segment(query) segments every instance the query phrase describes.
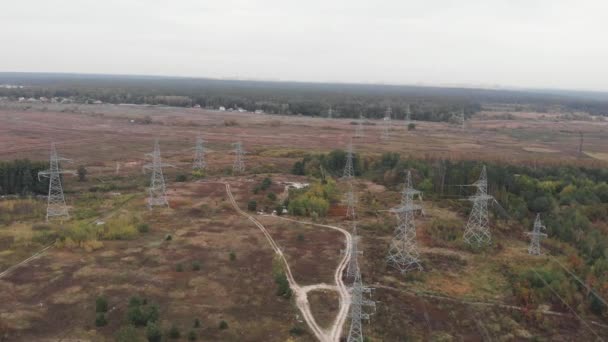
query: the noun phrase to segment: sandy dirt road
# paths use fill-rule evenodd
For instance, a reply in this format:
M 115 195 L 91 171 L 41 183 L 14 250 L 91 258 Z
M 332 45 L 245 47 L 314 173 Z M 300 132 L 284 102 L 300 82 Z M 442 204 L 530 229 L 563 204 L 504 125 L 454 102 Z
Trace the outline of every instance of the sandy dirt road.
M 258 227 L 262 232 L 275 252 L 284 264 L 286 274 L 288 281 L 296 299 L 296 305 L 302 314 L 305 321 L 317 339 L 322 342 L 339 342 L 343 327 L 349 312 L 351 299 L 348 289 L 342 280 L 342 275 L 350 257 L 351 237 L 350 233 L 339 227 L 325 225 L 321 225 L 284 218 L 276 217 L 280 219 L 311 225 L 337 230 L 344 234 L 346 240 L 345 253 L 334 274 L 335 285 L 321 284 L 310 285 L 303 287 L 297 284 L 292 274 L 291 270 L 283 253 L 270 234 L 264 226 L 252 216 L 240 209 L 233 196 L 230 187 L 229 183 L 224 183 L 226 187 L 227 196 L 237 212 L 248 219 Z M 339 296 L 339 311 L 330 328 L 326 329 L 321 328 L 315 319 L 311 311 L 308 299 L 308 292 L 316 290 L 334 290 L 338 292 Z

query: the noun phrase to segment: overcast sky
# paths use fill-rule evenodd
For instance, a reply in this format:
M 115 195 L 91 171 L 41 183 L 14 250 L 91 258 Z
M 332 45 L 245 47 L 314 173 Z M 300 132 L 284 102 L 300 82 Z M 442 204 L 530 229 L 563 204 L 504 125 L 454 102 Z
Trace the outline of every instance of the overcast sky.
M 18 1 L 0 0 L 0 71 L 31 71 L 162 75 L 204 77 L 315 81 L 488 85 L 582 89 L 608 91 L 608 1 L 574 0 L 384 0 L 268 0 L 264 1 L 244 0 L 56 0 Z

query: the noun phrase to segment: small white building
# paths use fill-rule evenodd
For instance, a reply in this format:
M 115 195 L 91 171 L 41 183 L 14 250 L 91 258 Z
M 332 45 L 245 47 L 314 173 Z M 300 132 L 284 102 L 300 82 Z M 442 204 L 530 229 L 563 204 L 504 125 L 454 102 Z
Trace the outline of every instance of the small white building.
M 220 106 L 219 109 L 219 111 L 226 111 L 226 108 L 224 106 Z

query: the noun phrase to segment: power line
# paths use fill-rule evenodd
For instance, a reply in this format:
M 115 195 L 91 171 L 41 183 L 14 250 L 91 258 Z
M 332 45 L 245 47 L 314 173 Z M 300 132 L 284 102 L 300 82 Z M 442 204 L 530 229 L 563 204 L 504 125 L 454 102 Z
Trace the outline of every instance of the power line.
M 600 341 L 604 341 L 591 327 L 586 321 L 582 319 L 572 307 L 553 289 L 548 283 L 535 269 L 531 269 L 536 275 L 550 290 L 554 295 L 560 299 L 565 306 L 569 308 L 576 318 L 580 320 Z
M 568 273 L 580 284 L 588 291 L 590 292 L 606 306 L 608 307 L 608 302 L 607 302 L 600 296 L 599 296 L 595 290 L 586 284 L 575 274 L 569 270 L 561 263 L 554 257 L 549 255 L 550 258 L 554 261 L 563 269 Z

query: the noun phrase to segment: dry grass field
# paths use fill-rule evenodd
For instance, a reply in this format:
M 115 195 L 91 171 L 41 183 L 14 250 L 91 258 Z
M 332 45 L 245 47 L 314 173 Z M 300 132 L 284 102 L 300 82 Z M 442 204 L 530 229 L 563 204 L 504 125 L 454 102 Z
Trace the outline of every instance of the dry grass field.
M 57 246 L 0 278 L 0 341 L 112 341 L 116 331 L 126 324 L 130 298 L 136 295 L 160 307 L 159 321 L 163 331 L 176 324 L 184 341 L 192 329 L 201 341 L 314 341 L 314 336 L 307 329 L 292 299 L 279 296 L 273 275 L 273 251 L 261 232 L 230 205 L 223 182 L 229 182 L 240 209 L 253 197 L 253 187 L 267 174 L 273 179 L 272 191 L 281 197 L 284 181 L 305 181 L 305 177 L 288 175 L 293 163 L 307 153 L 344 148 L 356 128 L 350 120 L 295 117 L 144 106 L 82 105 L 78 106 L 20 109 L 0 108 L 0 161 L 21 158 L 47 160 L 50 142 L 56 142 L 59 153 L 90 170 L 86 183 L 66 175 L 65 187 L 74 225 L 98 221 L 147 223 L 150 229 L 123 240 L 105 240 L 94 246 Z M 546 259 L 534 259 L 527 255 L 525 238 L 506 234 L 525 228 L 496 225 L 496 235 L 502 238 L 500 247 L 490 253 L 474 253 L 463 248 L 437 245 L 428 232 L 434 217 L 464 224 L 466 218 L 429 200 L 427 216 L 417 220 L 421 254 L 426 272 L 405 278 L 387 267 L 384 260 L 395 220 L 386 212 L 362 215 L 360 224 L 363 278 L 372 288 L 378 311 L 364 328 L 372 341 L 423 341 L 544 340 L 592 340 L 593 335 L 564 311 L 553 307 L 547 312 L 530 312 L 516 305 L 506 285 L 505 271 L 533 263 L 546 264 Z M 511 119 L 492 118 L 492 113 L 483 113 L 464 129 L 445 123 L 416 122 L 416 130 L 407 130 L 403 122 L 395 122 L 391 140 L 381 140 L 382 127 L 379 119 L 365 126 L 365 137 L 353 140 L 357 150 L 365 156 L 391 151 L 418 158 L 447 158 L 542 164 L 606 165 L 607 121 L 560 121 L 557 116 L 526 113 Z M 335 231 L 259 215 L 258 220 L 266 227 L 283 252 L 299 285 L 331 283 L 345 243 L 342 235 Z M 14 210 L 15 202 L 29 209 L 17 220 L 0 228 L 0 273 L 48 244 L 43 232 L 67 229 L 58 223 L 43 228 L 45 202 L 41 199 L 0 200 L 0 210 Z M 176 166 L 166 170 L 170 208 L 149 211 L 145 204 L 145 187 L 149 177 L 142 174 L 145 153 L 151 152 L 154 138 L 159 138 L 163 160 Z M 190 172 L 194 141 L 198 133 L 203 133 L 208 149 L 209 176 L 202 181 L 174 182 L 176 174 Z M 313 314 L 323 327 L 329 326 L 338 309 L 338 297 L 334 291 L 313 291 L 309 297 Z M 398 194 L 379 185 L 361 181 L 358 187 L 384 208 L 395 206 Z M 249 174 L 241 177 L 228 176 L 232 164 L 231 143 L 242 140 Z M 102 295 L 108 299 L 107 326 L 95 327 L 95 298 Z M 324 223 L 348 228 L 348 222 L 337 216 L 329 216 Z M 113 191 L 91 192 L 91 187 L 113 184 Z M 578 155 L 579 131 L 584 133 L 584 156 Z M 602 336 L 608 336 L 608 325 L 593 325 Z M 218 328 L 221 321 L 228 323 L 228 329 Z M 140 328 L 137 335 L 143 340 L 145 330 Z M 150 124 L 139 123 L 150 116 Z M 193 327 L 197 318 L 202 326 Z

